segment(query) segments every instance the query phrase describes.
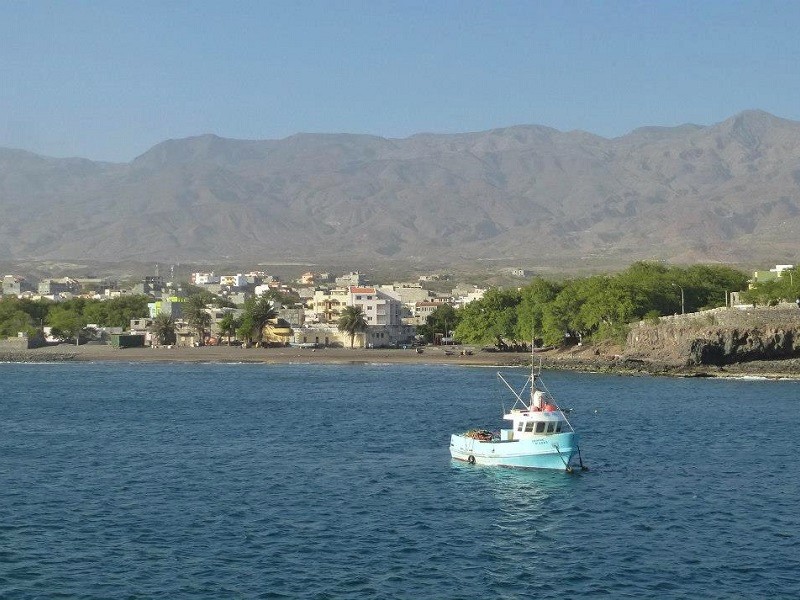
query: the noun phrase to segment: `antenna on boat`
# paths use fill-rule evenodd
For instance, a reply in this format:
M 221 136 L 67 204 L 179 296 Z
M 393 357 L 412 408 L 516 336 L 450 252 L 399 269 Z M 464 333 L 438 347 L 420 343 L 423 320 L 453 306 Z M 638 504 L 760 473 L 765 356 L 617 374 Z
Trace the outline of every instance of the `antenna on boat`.
M 541 375 L 542 363 L 541 355 L 539 358 L 539 366 L 538 373 L 534 370 L 535 360 L 535 330 L 536 329 L 532 328 L 531 343 L 531 373 L 530 378 L 531 384 L 531 388 L 530 392 L 532 401 L 536 386 L 535 383 L 537 375 Z

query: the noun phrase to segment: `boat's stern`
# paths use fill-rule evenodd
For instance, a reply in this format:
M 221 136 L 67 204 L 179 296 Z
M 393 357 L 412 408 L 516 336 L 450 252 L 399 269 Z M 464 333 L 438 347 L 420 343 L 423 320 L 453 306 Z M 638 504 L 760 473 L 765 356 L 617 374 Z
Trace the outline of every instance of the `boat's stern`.
M 492 445 L 491 439 L 486 439 L 482 440 L 468 435 L 458 434 L 452 434 L 450 442 L 450 453 L 452 458 L 475 464 L 478 458 L 485 455 L 490 451 L 486 447 Z

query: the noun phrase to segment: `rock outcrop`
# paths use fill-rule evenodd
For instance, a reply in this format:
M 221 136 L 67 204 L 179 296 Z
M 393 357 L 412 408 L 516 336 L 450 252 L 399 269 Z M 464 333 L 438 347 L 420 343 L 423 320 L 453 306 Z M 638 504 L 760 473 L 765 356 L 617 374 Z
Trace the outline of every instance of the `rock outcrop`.
M 774 307 L 750 308 L 723 308 L 684 315 L 678 315 L 660 318 L 657 322 L 643 321 L 632 328 L 628 335 L 625 355 L 630 358 L 687 366 L 712 365 L 725 365 L 752 361 L 786 359 L 800 356 L 800 311 L 793 304 Z

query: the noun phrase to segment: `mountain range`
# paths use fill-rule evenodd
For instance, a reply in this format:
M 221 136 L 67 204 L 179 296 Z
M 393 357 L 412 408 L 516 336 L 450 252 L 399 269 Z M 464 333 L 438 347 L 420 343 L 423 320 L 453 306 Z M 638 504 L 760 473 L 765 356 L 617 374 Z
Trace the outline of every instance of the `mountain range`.
M 298 134 L 282 140 L 236 140 L 207 135 L 162 142 L 127 164 L 46 157 L 20 150 L 0 148 L 0 258 L 7 260 L 181 261 L 212 264 L 222 261 L 300 261 L 355 265 L 383 261 L 401 261 L 423 266 L 482 261 L 533 269 L 582 264 L 621 266 L 638 259 L 659 259 L 674 263 L 713 262 L 747 265 L 797 261 L 800 229 L 800 123 L 751 110 L 710 126 L 645 127 L 613 140 L 580 131 L 563 132 L 542 126 L 522 125 L 476 133 L 416 135 L 403 139 L 344 134 Z

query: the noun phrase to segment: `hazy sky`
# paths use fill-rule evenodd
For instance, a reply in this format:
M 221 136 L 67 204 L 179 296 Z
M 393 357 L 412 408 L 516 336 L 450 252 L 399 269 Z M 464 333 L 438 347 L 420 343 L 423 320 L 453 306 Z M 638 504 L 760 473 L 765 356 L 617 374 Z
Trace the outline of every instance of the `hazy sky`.
M 0 1 L 0 145 L 55 156 L 81 156 L 97 160 L 128 161 L 162 140 L 206 133 L 249 139 L 281 138 L 299 132 L 350 132 L 401 138 L 419 132 L 464 132 L 521 124 L 542 124 L 562 130 L 581 129 L 612 138 L 643 125 L 713 124 L 748 108 L 759 108 L 785 118 L 800 120 L 800 2 L 746 2 L 720 1 L 654 2 L 515 1 L 479 0 L 402 2 L 222 1 Z

